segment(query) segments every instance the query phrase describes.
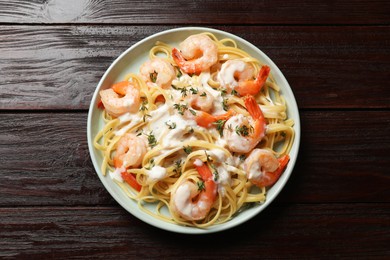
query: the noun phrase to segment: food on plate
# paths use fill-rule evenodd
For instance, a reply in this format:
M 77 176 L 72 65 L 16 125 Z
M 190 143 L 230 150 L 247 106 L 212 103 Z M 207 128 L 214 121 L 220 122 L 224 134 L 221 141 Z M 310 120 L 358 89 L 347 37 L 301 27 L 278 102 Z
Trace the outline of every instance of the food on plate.
M 287 116 L 287 105 L 272 75 L 271 68 L 239 48 L 233 39 L 219 39 L 211 33 L 202 33 L 189 36 L 176 47 L 162 42 L 157 42 L 140 68 L 106 89 L 100 90 L 100 106 L 105 125 L 94 138 L 94 147 L 103 153 L 102 174 L 108 174 L 143 211 L 165 221 L 182 225 L 204 228 L 228 221 L 243 210 L 264 202 L 267 197 L 267 190 L 275 184 L 288 166 L 290 150 L 294 140 L 294 121 Z

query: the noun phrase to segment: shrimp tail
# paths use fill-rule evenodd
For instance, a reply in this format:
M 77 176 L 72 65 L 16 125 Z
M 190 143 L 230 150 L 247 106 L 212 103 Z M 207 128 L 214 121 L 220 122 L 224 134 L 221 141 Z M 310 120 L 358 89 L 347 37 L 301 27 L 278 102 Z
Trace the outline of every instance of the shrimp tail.
M 270 71 L 270 67 L 266 65 L 265 65 L 261 67 L 261 68 L 256 79 L 257 80 L 248 80 L 239 82 L 239 85 L 234 89 L 242 96 L 250 95 L 254 95 L 258 94 L 264 85 L 269 75 Z
M 289 155 L 287 155 L 287 154 L 278 159 L 279 165 L 277 169 L 273 172 L 269 172 L 265 174 L 272 177 L 266 181 L 265 178 L 261 184 L 261 186 L 265 187 L 273 185 L 279 179 L 281 175 L 284 171 L 290 159 Z
M 196 65 L 196 63 L 191 63 L 186 60 L 178 49 L 174 48 L 173 48 L 172 52 L 172 56 L 177 65 L 179 66 L 181 70 L 188 74 L 193 74 L 194 72 L 197 76 L 198 75 L 201 73 L 201 67 Z
M 260 140 L 264 137 L 265 133 L 266 124 L 264 116 L 261 110 L 254 97 L 250 95 L 248 95 L 244 97 L 244 102 L 247 109 L 249 113 L 253 119 L 255 124 L 254 131 L 254 136 L 258 138 Z
M 244 100 L 245 106 L 252 118 L 255 120 L 265 121 L 264 116 L 261 110 L 254 97 L 250 95 L 248 95 L 244 97 Z
M 228 110 L 227 112 L 221 115 L 219 115 L 215 116 L 203 111 L 201 111 L 197 112 L 197 116 L 195 117 L 195 121 L 196 121 L 198 125 L 206 128 L 210 127 L 212 124 L 219 120 L 226 120 L 233 116 L 235 114 L 233 110 Z
M 209 201 L 214 201 L 216 196 L 216 184 L 213 179 L 213 175 L 209 167 L 204 163 L 203 163 L 200 165 L 194 164 L 195 167 L 201 177 L 204 182 L 205 190 L 202 192 L 205 192 L 205 196 L 207 197 Z

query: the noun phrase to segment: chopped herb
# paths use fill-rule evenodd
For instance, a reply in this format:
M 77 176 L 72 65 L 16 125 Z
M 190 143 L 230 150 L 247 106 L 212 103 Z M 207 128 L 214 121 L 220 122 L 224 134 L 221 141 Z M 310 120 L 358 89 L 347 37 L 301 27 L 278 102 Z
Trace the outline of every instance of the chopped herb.
M 199 181 L 197 182 L 198 190 L 199 191 L 201 191 L 205 189 L 205 186 L 204 181 Z
M 150 170 L 155 166 L 154 158 L 152 158 L 153 159 L 150 159 L 149 164 L 146 168 L 145 166 L 145 169 Z
M 141 111 L 145 111 L 149 109 L 148 108 L 146 105 L 148 104 L 148 101 L 147 100 L 143 100 L 143 101 L 139 110 Z
M 190 89 L 191 93 L 195 95 L 196 94 L 198 93 L 198 89 L 194 89 L 192 86 Z
M 243 126 L 236 126 L 235 131 L 238 134 L 236 135 L 244 136 L 248 136 L 250 132 L 251 133 L 253 132 L 253 128 L 252 125 L 249 129 L 246 125 L 241 125 Z
M 247 157 L 243 154 L 242 153 L 239 157 L 240 161 L 244 161 L 246 158 Z
M 191 127 L 188 132 L 190 134 L 194 133 L 194 129 Z
M 182 97 L 186 97 L 187 95 L 187 89 L 184 87 L 180 89 L 181 93 L 182 93 Z
M 157 145 L 157 141 L 154 135 L 153 136 L 153 132 L 152 130 L 148 136 L 148 134 L 144 134 L 148 137 L 148 142 L 149 144 L 152 148 Z
M 220 120 L 222 119 L 218 120 L 212 124 L 216 125 L 216 129 L 217 129 L 221 137 L 223 136 L 223 129 L 224 123 L 227 121 L 225 120 Z
M 218 181 L 219 175 L 219 174 L 215 165 L 214 164 L 210 164 L 210 165 L 213 169 L 212 175 L 213 173 L 214 177 L 214 181 Z
M 224 98 L 222 104 L 223 109 L 226 111 L 228 111 L 229 105 L 228 107 L 227 100 L 228 99 Z
M 281 132 L 280 134 L 282 137 L 286 137 L 286 133 L 285 132 Z
M 231 95 L 238 95 L 238 93 L 234 88 L 231 92 Z
M 192 147 L 190 146 L 184 146 L 183 149 L 185 153 L 190 154 L 192 151 Z
M 157 74 L 159 74 L 155 71 L 152 73 L 150 73 L 150 78 L 153 83 L 156 83 L 157 78 Z
M 188 108 L 188 106 L 183 104 L 174 104 L 173 107 L 179 111 L 177 112 L 181 115 L 184 115 L 185 110 L 189 109 Z
M 144 114 L 143 118 L 143 122 L 146 122 L 146 118 L 149 117 L 150 117 L 152 116 L 148 114 Z
M 174 122 L 168 123 L 170 122 L 165 122 L 165 123 L 169 128 L 170 129 L 175 129 L 176 127 L 176 123 Z
M 228 91 L 224 88 L 222 88 L 220 89 L 221 95 L 222 97 L 226 96 L 227 92 Z
M 171 84 L 171 87 L 176 90 L 178 90 L 180 89 L 175 86 L 176 85 Z
M 178 69 L 180 68 L 176 66 L 177 72 L 176 76 L 179 78 L 182 76 L 182 73 L 180 69 Z
M 174 166 L 175 167 L 173 171 L 177 173 L 181 173 L 181 160 L 177 160 L 179 161 L 175 161 Z
M 192 114 L 195 116 L 196 116 L 196 111 L 192 109 L 189 109 L 189 110 L 191 113 Z
M 207 96 L 206 92 L 202 92 L 204 93 L 200 94 L 201 97 L 206 97 Z

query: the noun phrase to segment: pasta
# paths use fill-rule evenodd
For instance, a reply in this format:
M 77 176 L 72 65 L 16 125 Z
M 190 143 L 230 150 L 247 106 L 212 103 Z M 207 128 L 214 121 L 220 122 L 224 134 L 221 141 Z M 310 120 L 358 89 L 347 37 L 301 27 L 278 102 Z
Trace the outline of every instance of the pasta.
M 211 33 L 202 33 L 188 37 L 177 47 L 158 41 L 149 52 L 149 58 L 140 68 L 139 72 L 131 73 L 108 89 L 100 91 L 102 114 L 105 124 L 94 138 L 94 147 L 102 152 L 103 158 L 101 173 L 110 175 L 129 197 L 137 202 L 140 209 L 157 218 L 172 223 L 203 228 L 226 222 L 247 208 L 265 201 L 268 188 L 276 182 L 288 164 L 290 150 L 294 140 L 293 120 L 287 117 L 287 105 L 267 65 L 240 49 L 233 39 L 219 39 Z M 145 205 L 153 205 L 155 210 L 151 210 Z

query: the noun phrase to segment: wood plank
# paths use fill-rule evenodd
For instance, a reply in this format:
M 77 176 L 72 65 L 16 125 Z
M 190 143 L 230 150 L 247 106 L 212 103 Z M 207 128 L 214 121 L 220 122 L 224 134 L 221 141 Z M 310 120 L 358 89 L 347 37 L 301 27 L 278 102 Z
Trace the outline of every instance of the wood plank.
M 390 4 L 386 1 L 369 1 L 356 0 L 342 1 L 330 1 L 326 2 L 318 0 L 313 1 L 303 0 L 284 1 L 280 0 L 270 1 L 243 0 L 238 2 L 234 1 L 213 0 L 193 1 L 129 1 L 123 0 L 101 1 L 79 0 L 69 0 L 65 2 L 60 0 L 42 1 L 14 0 L 0 1 L 0 23 L 115 23 L 138 24 L 260 24 L 389 24 Z
M 37 113 L 33 114 L 17 113 L 0 113 L 0 119 L 0 198 L 0 206 L 87 205 L 105 205 L 112 204 L 113 200 L 100 182 L 90 160 L 86 137 L 87 113 Z M 374 202 L 390 202 L 389 175 L 390 162 L 387 157 L 390 152 L 390 140 L 388 136 L 390 129 L 390 111 L 301 111 L 302 137 L 298 161 L 290 179 L 279 198 L 279 203 Z
M 227 27 L 222 26 L 216 28 L 228 31 L 249 41 L 266 53 L 280 68 L 289 82 L 296 96 L 300 108 L 390 108 L 390 99 L 388 92 L 388 72 L 390 68 L 390 31 L 388 26 L 347 27 L 321 26 L 293 26 L 249 27 L 245 26 Z M 96 86 L 105 71 L 118 55 L 138 41 L 152 34 L 171 28 L 170 26 L 76 26 L 1 26 L 0 31 L 0 49 L 2 56 L 0 63 L 0 110 L 27 109 L 87 109 Z
M 390 204 L 299 204 L 295 205 L 272 205 L 260 214 L 248 222 L 230 230 L 205 236 L 189 236 L 163 231 L 143 223 L 117 207 L 69 208 L 65 207 L 19 208 L 0 208 L 0 257 L 25 258 L 66 258 L 77 257 L 100 258 L 113 257 L 137 259 L 153 258 L 175 258 L 184 257 L 190 259 L 225 259 L 250 258 L 261 255 L 271 258 L 293 258 L 339 257 L 390 258 L 388 243 L 390 239 L 390 227 L 388 219 L 390 212 Z

